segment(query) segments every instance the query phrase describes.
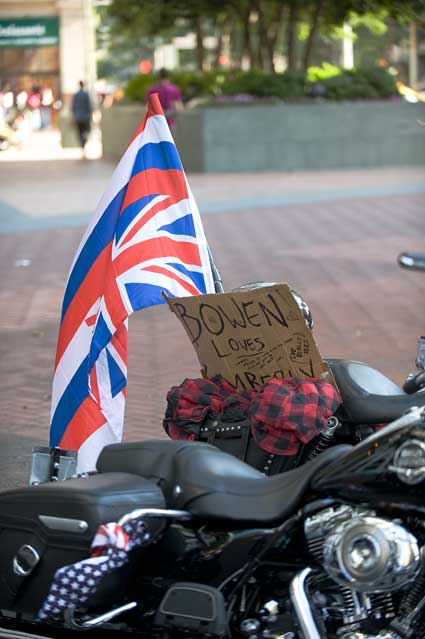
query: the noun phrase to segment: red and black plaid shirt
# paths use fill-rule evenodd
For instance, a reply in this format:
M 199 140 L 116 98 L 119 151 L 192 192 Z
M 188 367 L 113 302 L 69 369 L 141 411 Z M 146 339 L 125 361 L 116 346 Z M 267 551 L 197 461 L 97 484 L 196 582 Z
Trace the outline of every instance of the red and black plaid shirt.
M 319 434 L 326 424 L 327 419 L 336 411 L 341 401 L 336 389 L 330 384 L 319 379 L 300 379 L 296 378 L 272 379 L 265 383 L 262 388 L 237 392 L 221 375 L 210 379 L 187 379 L 179 386 L 172 387 L 167 395 L 167 408 L 164 424 L 165 430 L 172 439 L 198 439 L 201 428 L 206 421 L 214 418 L 226 423 L 232 423 L 249 418 L 252 434 L 258 446 L 270 453 L 281 455 L 292 455 L 296 453 L 300 444 L 308 443 L 312 438 Z

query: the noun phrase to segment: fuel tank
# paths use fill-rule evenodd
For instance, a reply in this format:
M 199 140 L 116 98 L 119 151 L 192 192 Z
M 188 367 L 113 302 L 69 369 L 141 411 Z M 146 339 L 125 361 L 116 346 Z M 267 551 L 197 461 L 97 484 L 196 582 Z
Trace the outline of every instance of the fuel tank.
M 328 497 L 365 504 L 374 508 L 402 512 L 425 513 L 424 491 L 425 487 L 425 409 L 421 407 L 412 409 L 406 414 L 356 446 L 341 459 L 320 470 L 313 479 L 312 488 L 315 493 Z

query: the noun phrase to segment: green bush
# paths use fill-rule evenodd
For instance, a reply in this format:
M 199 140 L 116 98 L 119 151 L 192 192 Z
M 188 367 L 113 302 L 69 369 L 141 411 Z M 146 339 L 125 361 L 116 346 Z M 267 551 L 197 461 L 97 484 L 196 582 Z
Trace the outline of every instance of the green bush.
M 381 99 L 386 98 L 397 94 L 396 83 L 394 77 L 384 70 L 379 68 L 372 68 L 368 69 L 359 69 L 345 70 L 339 75 L 327 78 L 321 82 L 325 89 L 325 99 L 331 100 Z
M 383 68 L 377 67 L 371 67 L 367 68 L 359 69 L 358 73 L 364 77 L 371 86 L 375 88 L 381 98 L 389 97 L 398 94 L 396 85 L 397 79 Z
M 195 72 L 174 72 L 170 73 L 170 80 L 176 83 L 180 88 L 184 101 L 187 101 L 193 98 L 203 96 L 212 96 L 217 95 L 219 87 L 221 83 L 220 76 L 224 79 L 224 72 L 215 71 L 203 72 L 205 73 Z
M 342 69 L 327 62 L 323 62 L 321 67 L 313 66 L 309 67 L 307 71 L 307 82 L 320 82 L 329 78 L 337 76 L 342 73 Z
M 222 94 L 227 96 L 234 95 L 246 94 L 262 98 L 267 97 L 272 97 L 282 99 L 300 98 L 305 96 L 305 77 L 303 73 L 288 72 L 281 74 L 271 74 L 258 71 L 250 71 L 248 72 L 238 71 L 229 74 L 223 83 L 221 88 Z
M 321 67 L 311 67 L 306 74 L 299 72 L 289 72 L 273 74 L 256 71 L 243 72 L 239 70 L 229 71 L 212 71 L 204 73 L 194 72 L 170 72 L 170 80 L 179 86 L 185 101 L 199 97 L 208 97 L 248 95 L 257 98 L 271 98 L 283 100 L 299 99 L 315 95 L 331 100 L 382 99 L 397 94 L 395 78 L 383 69 L 377 67 L 360 69 L 344 70 L 324 62 Z M 143 101 L 149 88 L 158 81 L 155 75 L 137 75 L 129 80 L 125 90 L 126 97 L 133 101 Z
M 125 94 L 128 99 L 132 101 L 144 101 L 148 90 L 157 80 L 156 76 L 152 74 L 139 74 L 130 78 L 125 88 Z
M 176 83 L 179 87 L 182 93 L 183 98 L 186 102 L 194 97 L 203 96 L 212 96 L 216 95 L 224 79 L 224 72 L 207 72 L 203 73 L 195 72 L 184 72 L 174 71 L 169 74 L 170 81 Z M 150 74 L 145 75 L 139 74 L 132 77 L 128 82 L 125 89 L 125 96 L 132 101 L 143 101 L 150 87 L 158 82 L 157 76 Z

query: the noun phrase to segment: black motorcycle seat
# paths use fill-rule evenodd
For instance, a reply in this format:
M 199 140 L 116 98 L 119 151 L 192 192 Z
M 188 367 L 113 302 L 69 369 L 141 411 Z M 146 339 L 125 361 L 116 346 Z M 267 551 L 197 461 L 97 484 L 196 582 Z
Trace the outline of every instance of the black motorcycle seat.
M 205 519 L 224 519 L 236 522 L 267 524 L 282 520 L 297 508 L 309 487 L 313 476 L 318 470 L 343 457 L 352 447 L 343 445 L 330 448 L 309 463 L 288 472 L 268 477 L 236 458 L 208 444 L 199 442 L 163 440 L 108 445 L 104 448 L 99 457 L 97 467 L 100 472 L 117 472 L 119 468 L 125 468 L 127 472 L 140 475 L 158 482 L 164 493 L 168 507 L 189 510 L 194 516 Z
M 400 387 L 380 372 L 364 363 L 348 360 L 328 359 L 327 362 L 331 368 L 341 395 L 343 416 L 353 424 L 374 424 L 385 423 L 393 421 L 414 406 L 425 406 L 425 393 L 406 394 Z

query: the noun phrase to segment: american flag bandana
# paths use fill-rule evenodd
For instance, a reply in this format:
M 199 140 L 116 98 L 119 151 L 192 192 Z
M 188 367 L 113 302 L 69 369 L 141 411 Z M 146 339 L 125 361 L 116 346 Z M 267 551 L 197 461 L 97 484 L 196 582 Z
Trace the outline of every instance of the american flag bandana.
M 65 566 L 57 570 L 53 578 L 48 595 L 37 616 L 38 620 L 43 621 L 56 616 L 68 608 L 73 608 L 83 605 L 95 594 L 103 577 L 118 569 L 129 561 L 128 552 L 149 542 L 150 537 L 147 533 L 142 519 L 138 518 L 130 521 L 122 526 L 115 523 L 110 523 L 100 526 L 93 540 L 91 547 L 91 557 L 76 563 Z

